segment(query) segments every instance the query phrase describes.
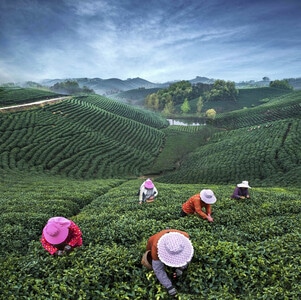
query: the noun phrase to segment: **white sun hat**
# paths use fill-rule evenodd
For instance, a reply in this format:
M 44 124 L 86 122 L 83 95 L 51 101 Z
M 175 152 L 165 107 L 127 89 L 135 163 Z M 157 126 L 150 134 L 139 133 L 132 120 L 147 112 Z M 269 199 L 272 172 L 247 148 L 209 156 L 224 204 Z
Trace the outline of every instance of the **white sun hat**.
M 238 184 L 237 183 L 237 187 L 251 188 L 249 185 L 248 181 L 242 181 L 242 183 Z
M 182 267 L 187 265 L 191 260 L 193 256 L 194 251 L 193 246 L 191 242 L 187 237 L 182 234 L 178 232 L 170 232 L 163 235 L 158 241 L 157 248 L 158 246 L 158 256 L 161 262 L 168 266 L 173 267 Z
M 201 200 L 207 204 L 212 204 L 216 202 L 216 198 L 212 190 L 208 189 L 203 189 L 200 193 Z

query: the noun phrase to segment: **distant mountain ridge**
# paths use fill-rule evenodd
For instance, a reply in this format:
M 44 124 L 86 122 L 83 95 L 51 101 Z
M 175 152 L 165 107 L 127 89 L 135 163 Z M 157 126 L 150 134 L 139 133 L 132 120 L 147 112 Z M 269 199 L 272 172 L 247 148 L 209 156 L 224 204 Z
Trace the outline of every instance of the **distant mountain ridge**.
M 81 87 L 85 86 L 89 88 L 94 90 L 97 94 L 106 95 L 110 95 L 115 94 L 126 91 L 138 89 L 167 88 L 171 84 L 180 81 L 180 80 L 162 83 L 156 83 L 150 82 L 144 79 L 138 77 L 136 78 L 129 78 L 125 80 L 122 80 L 118 78 L 103 79 L 99 78 L 76 78 L 54 79 L 45 79 L 40 82 L 42 85 L 50 87 L 59 82 L 62 82 L 68 80 L 76 81 L 79 85 Z M 204 77 L 197 77 L 189 81 L 194 84 L 197 83 L 214 83 L 215 80 Z
M 54 79 L 44 79 L 39 83 L 43 85 L 48 87 L 52 86 L 56 83 L 61 82 L 68 80 L 76 81 L 82 89 L 83 85 L 94 90 L 97 94 L 104 95 L 112 95 L 131 90 L 140 89 L 166 88 L 170 85 L 181 80 L 176 80 L 168 82 L 162 83 L 154 83 L 138 77 L 134 78 L 129 78 L 124 80 L 117 78 L 102 79 L 100 78 L 86 78 L 76 78 Z M 269 86 L 270 81 L 266 80 L 258 81 L 251 80 L 249 81 L 244 81 L 235 83 L 237 88 L 252 87 L 265 87 Z M 212 79 L 205 77 L 197 76 L 193 79 L 187 80 L 193 84 L 200 83 L 213 84 L 216 79 Z M 301 89 L 301 78 L 291 78 L 287 79 L 290 85 L 291 85 L 296 89 Z
M 131 90 L 138 89 L 142 89 L 163 88 L 168 87 L 169 84 L 153 83 L 141 78 L 137 77 L 138 78 L 131 78 L 124 80 L 116 78 L 105 79 L 97 78 L 80 78 L 58 79 L 46 79 L 40 82 L 41 84 L 49 87 L 53 85 L 58 82 L 62 82 L 68 80 L 76 81 L 79 85 L 81 87 L 85 86 L 89 88 L 94 90 L 97 94 L 104 95 L 108 95 L 115 94 L 126 91 Z

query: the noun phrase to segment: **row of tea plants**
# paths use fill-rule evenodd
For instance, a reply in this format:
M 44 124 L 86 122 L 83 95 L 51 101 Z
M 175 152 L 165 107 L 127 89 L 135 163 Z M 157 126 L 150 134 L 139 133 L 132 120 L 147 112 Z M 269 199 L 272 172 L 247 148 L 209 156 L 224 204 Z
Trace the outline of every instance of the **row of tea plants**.
M 95 96 L 88 97 L 76 98 L 40 108 L 16 113 L 0 113 L 0 168 L 8 170 L 18 170 L 22 171 L 31 170 L 42 171 L 47 173 L 64 175 L 76 178 L 105 178 L 140 175 L 146 167 L 150 165 L 159 154 L 164 142 L 165 134 L 155 126 L 164 127 L 164 121 L 160 117 L 154 118 L 149 112 L 137 113 L 133 107 L 117 105 L 115 101 Z M 110 108 L 117 106 L 120 114 L 110 112 Z M 132 118 L 120 115 L 128 111 Z M 109 107 L 109 111 L 102 108 L 100 104 Z M 109 105 L 110 101 L 114 104 Z
M 143 179 L 126 180 L 93 180 L 87 181 L 29 174 L 6 173 L 0 188 L 1 249 L 0 286 L 2 299 L 163 299 L 168 299 L 168 295 L 157 280 L 153 272 L 145 269 L 140 263 L 149 236 L 167 227 L 183 230 L 190 234 L 195 251 L 191 264 L 181 279 L 175 283 L 179 293 L 179 299 L 250 299 L 296 300 L 301 298 L 300 272 L 301 258 L 300 232 L 301 228 L 301 190 L 297 188 L 260 188 L 252 185 L 250 200 L 235 201 L 229 198 L 236 183 L 229 185 L 178 184 L 161 183 L 154 181 L 159 191 L 159 196 L 153 203 L 139 205 L 136 193 Z M 54 215 L 63 215 L 75 221 L 80 227 L 83 233 L 84 245 L 65 257 L 52 257 L 42 247 L 39 240 L 42 229 L 48 218 Z M 212 188 L 218 199 L 213 208 L 214 223 L 209 223 L 195 216 L 180 218 L 179 214 L 182 203 L 192 195 L 199 192 L 203 188 Z
M 210 183 L 230 183 L 234 180 L 238 182 L 243 178 L 247 178 L 258 185 L 263 185 L 267 186 L 276 185 L 298 185 L 300 176 L 301 148 L 300 128 L 301 122 L 300 118 L 287 119 L 245 128 L 228 131 L 222 131 L 215 133 L 207 143 L 200 147 L 183 159 L 177 172 L 171 173 L 162 176 L 157 180 L 161 182 L 178 183 L 195 183 L 199 182 Z

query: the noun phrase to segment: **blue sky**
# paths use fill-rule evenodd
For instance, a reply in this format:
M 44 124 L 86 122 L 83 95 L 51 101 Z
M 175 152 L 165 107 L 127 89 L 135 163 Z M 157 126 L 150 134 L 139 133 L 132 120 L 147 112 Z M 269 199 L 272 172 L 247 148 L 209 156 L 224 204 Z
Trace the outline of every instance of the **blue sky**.
M 198 76 L 235 81 L 260 80 L 265 76 L 273 80 L 294 77 L 301 77 L 301 0 L 206 0 L 150 0 L 146 1 L 138 0 L 0 0 L 0 83 L 14 81 L 38 80 L 53 78 L 97 77 L 102 79 L 117 78 L 123 79 L 140 77 L 153 82 L 161 82 L 192 79 Z

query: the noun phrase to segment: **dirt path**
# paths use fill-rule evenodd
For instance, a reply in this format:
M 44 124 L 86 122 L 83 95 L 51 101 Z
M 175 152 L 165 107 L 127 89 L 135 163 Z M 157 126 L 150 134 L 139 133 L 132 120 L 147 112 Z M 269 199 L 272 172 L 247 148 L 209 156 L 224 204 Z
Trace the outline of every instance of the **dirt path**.
M 42 106 L 45 104 L 50 104 L 66 100 L 72 98 L 72 96 L 64 96 L 66 97 L 61 97 L 44 100 L 34 102 L 30 103 L 23 104 L 11 106 L 3 107 L 0 108 L 0 112 L 18 111 L 23 110 L 34 107 L 38 106 Z

